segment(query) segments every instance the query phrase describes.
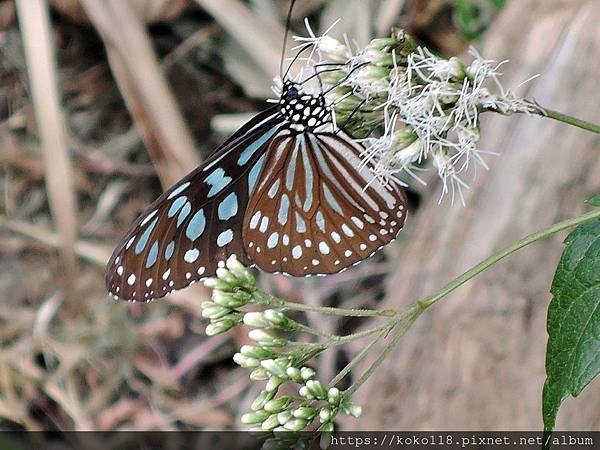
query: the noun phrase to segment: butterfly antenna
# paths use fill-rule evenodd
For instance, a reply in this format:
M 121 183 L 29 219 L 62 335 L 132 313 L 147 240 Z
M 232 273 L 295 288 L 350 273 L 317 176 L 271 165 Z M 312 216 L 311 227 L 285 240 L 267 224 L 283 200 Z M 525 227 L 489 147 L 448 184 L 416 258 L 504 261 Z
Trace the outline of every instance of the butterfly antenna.
M 295 62 L 298 60 L 302 53 L 303 53 L 313 45 L 309 43 L 310 44 L 306 44 L 301 48 L 290 62 L 285 72 L 282 76 L 282 80 L 286 78 Z
M 280 77 L 283 79 L 283 67 L 284 59 L 286 51 L 287 39 L 291 23 L 291 17 L 294 5 L 297 0 L 291 0 L 289 9 L 287 14 L 285 30 L 283 44 L 280 61 L 279 72 Z

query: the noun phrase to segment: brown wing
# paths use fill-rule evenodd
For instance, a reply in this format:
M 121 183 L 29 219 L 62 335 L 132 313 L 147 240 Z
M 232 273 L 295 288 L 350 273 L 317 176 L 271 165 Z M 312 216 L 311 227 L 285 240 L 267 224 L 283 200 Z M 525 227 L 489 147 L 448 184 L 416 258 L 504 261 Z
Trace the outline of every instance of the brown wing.
M 271 109 L 258 115 L 241 129 L 205 162 L 157 199 L 132 226 L 115 250 L 107 266 L 105 281 L 108 291 L 117 298 L 134 301 L 147 301 L 164 296 L 173 290 L 180 289 L 198 280 L 214 275 L 219 263 L 234 254 L 242 263 L 251 263 L 244 251 L 242 236 L 242 222 L 249 195 L 256 186 L 270 141 L 276 135 L 282 122 L 275 110 Z
M 361 161 L 360 154 L 364 148 L 346 135 L 282 132 L 270 145 L 257 188 L 250 197 L 243 224 L 243 240 L 247 255 L 258 267 L 267 272 L 281 272 L 296 276 L 335 273 L 363 260 L 394 239 L 403 225 L 406 215 L 406 196 L 396 179 L 390 179 L 385 183 L 374 175 L 372 166 Z

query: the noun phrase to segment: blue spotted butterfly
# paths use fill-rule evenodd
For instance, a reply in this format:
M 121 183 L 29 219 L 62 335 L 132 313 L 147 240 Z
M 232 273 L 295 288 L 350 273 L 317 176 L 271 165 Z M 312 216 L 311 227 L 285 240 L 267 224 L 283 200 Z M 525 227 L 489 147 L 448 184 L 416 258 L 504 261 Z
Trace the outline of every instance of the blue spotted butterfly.
M 133 225 L 114 252 L 107 266 L 106 285 L 109 292 L 117 298 L 133 301 L 150 301 L 215 274 L 217 267 L 231 255 L 235 255 L 243 264 L 256 266 L 266 272 L 280 272 L 295 276 L 335 273 L 364 260 L 396 237 L 405 220 L 407 201 L 403 190 L 394 178 L 383 184 L 374 174 L 372 166 L 361 161 L 362 146 L 341 130 L 334 131 L 333 116 L 323 94 L 311 95 L 302 92 L 300 84 L 288 80 L 283 83 L 281 96 L 277 104 L 256 116 L 236 132 L 207 160 L 156 200 Z

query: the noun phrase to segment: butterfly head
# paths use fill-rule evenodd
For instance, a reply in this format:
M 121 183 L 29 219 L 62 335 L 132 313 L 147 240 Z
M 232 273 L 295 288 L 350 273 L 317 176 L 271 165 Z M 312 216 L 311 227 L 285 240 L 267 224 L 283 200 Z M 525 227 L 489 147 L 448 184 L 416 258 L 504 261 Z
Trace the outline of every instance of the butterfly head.
M 279 102 L 279 107 L 280 113 L 289 124 L 291 129 L 302 132 L 306 130 L 311 131 L 323 125 L 331 122 L 331 116 L 330 109 L 326 104 L 323 94 L 314 95 L 308 94 L 302 91 L 301 85 L 289 80 L 284 82 Z

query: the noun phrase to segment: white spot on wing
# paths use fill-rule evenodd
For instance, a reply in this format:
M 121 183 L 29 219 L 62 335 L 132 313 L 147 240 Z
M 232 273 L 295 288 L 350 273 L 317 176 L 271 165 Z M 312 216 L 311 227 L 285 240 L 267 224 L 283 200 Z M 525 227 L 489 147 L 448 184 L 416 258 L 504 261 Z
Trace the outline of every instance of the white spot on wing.
M 252 217 L 250 221 L 250 229 L 255 229 L 257 225 L 261 215 L 261 211 L 257 211 Z
M 128 249 L 130 248 L 136 237 L 135 234 L 127 243 L 125 248 Z
M 300 245 L 296 245 L 292 250 L 292 255 L 294 259 L 299 259 L 302 255 L 302 249 Z
M 330 249 L 327 243 L 323 241 L 322 240 L 319 244 L 319 250 L 322 254 L 326 254 L 325 255 L 330 253 Z

